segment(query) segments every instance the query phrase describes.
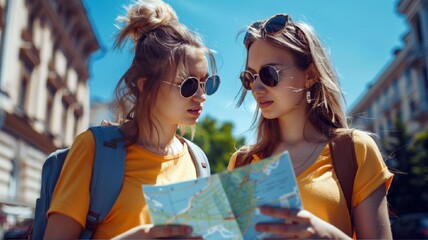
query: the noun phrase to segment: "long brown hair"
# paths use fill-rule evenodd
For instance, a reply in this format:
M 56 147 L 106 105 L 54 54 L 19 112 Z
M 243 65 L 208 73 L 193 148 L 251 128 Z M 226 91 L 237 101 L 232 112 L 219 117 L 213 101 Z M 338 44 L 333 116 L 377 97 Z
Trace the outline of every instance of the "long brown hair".
M 266 34 L 262 36 L 262 28 L 258 28 L 253 25 L 247 28 L 248 37 L 245 45 L 247 52 L 247 63 L 248 61 L 248 52 L 253 42 L 259 39 L 265 39 L 280 48 L 287 49 L 292 55 L 298 69 L 305 70 L 313 65 L 318 77 L 316 83 L 309 89 L 312 101 L 307 107 L 308 115 L 307 120 L 329 139 L 331 139 L 332 131 L 337 128 L 347 128 L 346 116 L 344 106 L 345 100 L 339 84 L 338 77 L 331 63 L 328 53 L 311 26 L 305 23 L 293 23 L 289 22 L 281 33 L 273 34 Z M 259 112 L 259 108 L 257 108 L 252 126 L 254 129 L 257 125 L 257 139 L 256 144 L 241 151 L 238 155 L 238 161 L 250 162 L 253 154 L 257 154 L 262 158 L 270 156 L 277 145 L 272 143 L 281 143 L 281 138 L 280 134 L 279 124 L 277 119 L 266 119 Z M 241 88 L 241 95 L 237 104 L 238 108 L 243 102 L 247 92 L 245 88 Z
M 138 131 L 134 132 L 132 137 L 135 142 L 140 135 L 146 139 L 152 138 L 154 134 L 158 134 L 152 113 L 154 109 L 161 80 L 171 76 L 176 76 L 178 71 L 187 68 L 186 57 L 190 48 L 197 48 L 203 50 L 209 58 L 211 66 L 211 71 L 216 74 L 215 60 L 211 51 L 203 45 L 201 38 L 195 33 L 179 22 L 175 12 L 169 5 L 160 0 L 139 0 L 127 8 L 127 15 L 118 18 L 124 25 L 118 34 L 115 43 L 116 48 L 122 47 L 128 39 L 133 40 L 135 54 L 130 67 L 121 78 L 116 87 L 116 98 L 117 102 L 116 121 L 123 124 L 127 119 L 133 121 L 136 126 Z M 141 91 L 138 87 L 137 82 L 143 78 L 145 79 Z M 141 126 L 149 126 L 145 129 Z

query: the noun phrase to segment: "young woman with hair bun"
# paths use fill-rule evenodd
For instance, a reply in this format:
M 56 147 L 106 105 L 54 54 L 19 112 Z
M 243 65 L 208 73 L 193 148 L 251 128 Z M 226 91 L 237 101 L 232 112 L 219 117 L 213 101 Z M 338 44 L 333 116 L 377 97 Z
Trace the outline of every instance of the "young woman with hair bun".
M 159 0 L 138 0 L 127 8 L 127 15 L 118 19 L 124 24 L 118 34 L 115 46 L 120 48 L 129 39 L 134 45 L 134 56 L 131 65 L 119 81 L 116 88 L 117 104 L 117 121 L 127 141 L 125 174 L 121 191 L 111 211 L 97 227 L 92 237 L 105 239 L 118 238 L 174 238 L 180 236 L 190 236 L 192 231 L 190 226 L 152 226 L 147 206 L 142 193 L 142 184 L 165 184 L 198 178 L 197 172 L 186 143 L 176 132 L 178 127 L 190 127 L 192 133 L 202 111 L 207 96 L 215 93 L 219 86 L 220 82 L 212 52 L 204 46 L 200 38 L 179 22 L 174 10 L 167 4 Z M 89 204 L 89 188 L 95 151 L 95 139 L 89 130 L 76 137 L 68 155 L 55 189 L 50 208 L 47 214 L 48 220 L 44 239 L 77 239 L 85 228 Z

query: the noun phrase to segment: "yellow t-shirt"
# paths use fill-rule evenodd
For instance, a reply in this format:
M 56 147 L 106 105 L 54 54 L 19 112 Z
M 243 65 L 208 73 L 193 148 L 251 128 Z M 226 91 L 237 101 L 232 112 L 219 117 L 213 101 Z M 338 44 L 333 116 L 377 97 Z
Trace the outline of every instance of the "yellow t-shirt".
M 345 199 L 333 168 L 329 145 L 327 143 L 315 162 L 306 170 L 297 176 L 297 182 L 302 199 L 303 207 L 315 215 L 338 228 L 348 235 L 352 235 L 351 225 Z M 383 183 L 388 191 L 393 175 L 388 169 L 374 140 L 368 135 L 361 131 L 355 130 L 353 133 L 354 146 L 358 165 L 358 169 L 355 178 L 352 205 L 354 207 L 358 205 Z M 229 163 L 228 170 L 232 170 L 235 165 L 237 152 L 232 157 Z M 260 161 L 260 158 L 254 154 L 252 162 Z
M 123 183 L 121 191 L 112 209 L 101 224 L 97 226 L 94 238 L 111 238 L 128 230 L 138 225 L 151 223 L 150 218 L 145 200 L 143 196 L 142 184 L 160 185 L 187 180 L 196 179 L 196 171 L 186 143 L 180 153 L 176 155 L 163 156 L 152 153 L 135 144 L 126 148 L 126 163 Z M 90 182 L 94 160 L 95 146 L 95 140 L 91 131 L 86 131 L 77 137 L 66 159 L 54 192 L 51 205 L 47 215 L 54 212 L 63 214 L 72 218 L 78 222 L 84 228 L 86 221 L 86 217 L 89 207 Z

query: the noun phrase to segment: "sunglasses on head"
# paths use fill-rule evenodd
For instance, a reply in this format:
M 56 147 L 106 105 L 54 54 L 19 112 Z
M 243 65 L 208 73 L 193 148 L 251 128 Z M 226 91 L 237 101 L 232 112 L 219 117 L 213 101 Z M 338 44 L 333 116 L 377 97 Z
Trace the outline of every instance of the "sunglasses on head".
M 206 81 L 205 82 L 201 82 L 198 78 L 194 77 L 189 77 L 184 80 L 181 84 L 177 84 L 165 81 L 161 82 L 166 83 L 176 87 L 180 88 L 180 95 L 184 98 L 189 98 L 195 95 L 200 87 L 202 88 L 204 92 L 208 95 L 212 95 L 213 94 L 218 90 L 220 83 L 220 77 L 216 75 L 215 75 L 208 77 Z
M 265 21 L 258 21 L 253 23 L 250 28 L 255 28 L 253 29 L 261 30 L 262 38 L 265 39 L 267 33 L 268 34 L 275 34 L 280 32 L 286 27 L 287 23 L 291 23 L 291 19 L 288 15 L 284 14 L 277 14 Z M 251 36 L 250 30 L 249 32 L 248 30 L 244 38 L 244 43 L 247 47 Z
M 258 74 L 254 74 L 247 70 L 242 71 L 240 75 L 240 79 L 244 88 L 248 90 L 252 90 L 251 84 L 255 81 L 257 77 L 259 77 L 262 83 L 267 86 L 269 87 L 273 87 L 277 85 L 279 81 L 279 72 L 289 69 L 294 67 L 295 66 L 291 66 L 281 69 L 277 70 L 274 66 L 268 65 L 266 65 L 261 68 Z

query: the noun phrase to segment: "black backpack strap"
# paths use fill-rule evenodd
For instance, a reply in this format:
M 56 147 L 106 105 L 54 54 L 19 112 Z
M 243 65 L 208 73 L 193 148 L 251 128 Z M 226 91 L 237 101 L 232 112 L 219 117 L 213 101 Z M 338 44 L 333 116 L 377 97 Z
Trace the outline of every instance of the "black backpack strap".
M 194 162 L 198 178 L 199 177 L 203 177 L 210 176 L 211 172 L 210 171 L 210 167 L 209 162 L 205 154 L 202 150 L 201 148 L 191 141 L 183 137 L 182 138 L 186 143 L 188 147 L 190 153 L 192 157 L 193 162 Z
M 348 210 L 351 222 L 352 230 L 354 232 L 353 210 L 352 205 L 352 201 L 354 182 L 358 166 L 355 151 L 354 144 L 352 136 L 354 130 L 348 129 L 335 129 L 337 130 L 333 133 L 333 137 L 329 144 L 331 153 L 332 160 L 334 168 L 336 174 L 343 193 L 346 200 Z

